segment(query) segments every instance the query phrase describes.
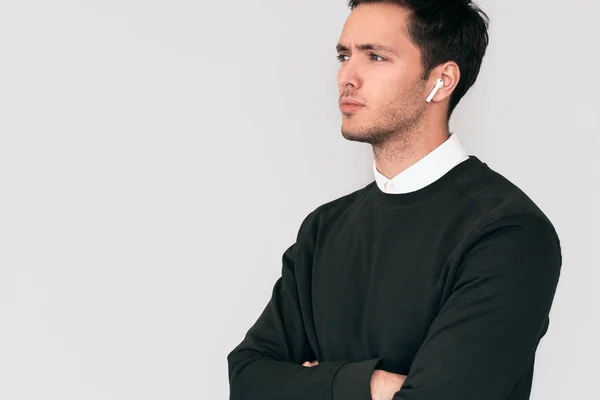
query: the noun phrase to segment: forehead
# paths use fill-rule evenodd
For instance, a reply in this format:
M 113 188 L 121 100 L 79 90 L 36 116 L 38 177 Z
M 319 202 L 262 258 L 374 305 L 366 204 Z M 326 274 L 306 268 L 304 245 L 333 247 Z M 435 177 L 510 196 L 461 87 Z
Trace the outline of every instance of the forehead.
M 410 11 L 403 7 L 389 3 L 363 3 L 356 7 L 351 13 L 347 19 L 341 34 L 339 42 L 348 46 L 358 43 L 371 42 L 377 42 L 400 49 L 414 46 L 409 39 L 407 25 Z

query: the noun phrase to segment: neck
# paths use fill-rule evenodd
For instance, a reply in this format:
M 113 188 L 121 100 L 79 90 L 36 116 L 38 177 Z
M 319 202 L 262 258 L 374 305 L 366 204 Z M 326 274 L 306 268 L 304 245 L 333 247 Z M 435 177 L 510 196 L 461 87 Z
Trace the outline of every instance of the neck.
M 447 140 L 450 134 L 447 123 L 436 127 L 423 124 L 416 124 L 409 129 L 397 132 L 393 135 L 385 142 L 373 146 L 373 151 L 377 169 L 383 175 L 390 179 L 402 172 L 423 158 L 428 154 Z

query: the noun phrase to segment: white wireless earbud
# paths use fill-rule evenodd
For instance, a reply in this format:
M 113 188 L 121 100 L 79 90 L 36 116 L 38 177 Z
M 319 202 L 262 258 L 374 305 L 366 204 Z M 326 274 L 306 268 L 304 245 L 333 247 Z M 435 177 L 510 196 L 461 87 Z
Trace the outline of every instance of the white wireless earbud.
M 437 79 L 436 84 L 432 91 L 426 100 L 427 103 L 429 103 L 433 98 L 439 89 L 443 87 L 444 85 L 443 80 L 441 79 Z

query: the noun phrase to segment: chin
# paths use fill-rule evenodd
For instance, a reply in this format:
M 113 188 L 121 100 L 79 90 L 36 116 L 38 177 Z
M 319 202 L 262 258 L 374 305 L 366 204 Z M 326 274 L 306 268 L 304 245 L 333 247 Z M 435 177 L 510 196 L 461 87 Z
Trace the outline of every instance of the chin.
M 382 143 L 389 139 L 393 131 L 379 128 L 378 127 L 366 124 L 357 124 L 359 123 L 351 124 L 343 123 L 342 125 L 341 132 L 344 138 L 351 141 L 366 143 L 373 145 L 377 145 Z
M 367 143 L 374 144 L 375 138 L 368 130 L 355 127 L 349 128 L 343 125 L 341 132 L 343 136 L 346 140 Z

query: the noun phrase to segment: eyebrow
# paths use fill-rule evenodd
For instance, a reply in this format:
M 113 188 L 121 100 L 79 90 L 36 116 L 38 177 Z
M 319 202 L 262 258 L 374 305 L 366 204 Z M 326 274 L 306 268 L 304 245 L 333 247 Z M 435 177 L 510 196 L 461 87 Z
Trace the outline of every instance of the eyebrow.
M 382 51 L 390 53 L 397 56 L 397 52 L 392 48 L 388 46 L 383 45 L 379 43 L 366 43 L 355 46 L 360 50 L 363 51 L 373 50 L 371 51 Z M 348 47 L 342 44 L 337 44 L 336 49 L 338 53 L 344 52 L 348 52 L 350 51 Z

